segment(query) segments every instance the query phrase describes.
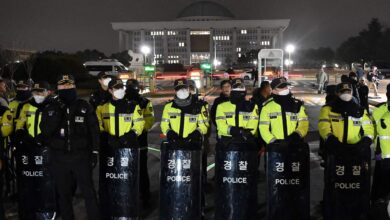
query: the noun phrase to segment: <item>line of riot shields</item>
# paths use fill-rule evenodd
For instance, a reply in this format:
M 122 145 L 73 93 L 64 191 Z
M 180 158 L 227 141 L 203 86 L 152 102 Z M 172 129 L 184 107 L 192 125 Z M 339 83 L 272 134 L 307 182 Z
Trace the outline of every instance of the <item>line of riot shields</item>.
M 370 147 L 361 144 L 349 145 L 340 144 L 340 146 L 328 148 L 325 163 L 323 213 L 325 220 L 354 220 L 367 219 L 370 208 L 370 186 L 371 154 Z M 233 140 L 227 141 L 219 141 L 216 147 L 215 168 L 215 220 L 234 219 L 259 219 L 258 214 L 257 182 L 258 178 L 258 145 L 253 141 Z M 310 220 L 310 153 L 308 144 L 303 142 L 290 143 L 286 146 L 276 143 L 267 145 L 266 180 L 266 202 L 267 220 Z M 202 143 L 192 147 L 181 146 L 164 141 L 161 146 L 160 199 L 160 220 L 181 219 L 204 219 L 202 196 L 204 189 L 202 182 Z M 139 185 L 140 149 L 135 139 L 132 146 L 115 147 L 107 140 L 103 140 L 100 154 L 99 193 L 102 219 L 123 220 L 140 219 Z M 17 143 L 16 157 L 20 219 L 55 219 L 57 211 L 55 190 L 49 167 L 50 159 L 48 148 L 26 141 Z

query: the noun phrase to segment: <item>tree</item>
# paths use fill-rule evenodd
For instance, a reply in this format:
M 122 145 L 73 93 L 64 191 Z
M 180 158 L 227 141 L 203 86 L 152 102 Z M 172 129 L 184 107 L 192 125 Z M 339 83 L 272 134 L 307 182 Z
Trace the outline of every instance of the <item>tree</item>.
M 82 63 L 89 61 L 94 61 L 101 60 L 107 58 L 107 57 L 104 53 L 99 51 L 95 49 L 91 50 L 89 49 L 87 49 L 83 51 L 79 51 L 74 54 L 77 58 L 79 58 Z
M 114 53 L 109 57 L 112 59 L 116 59 L 120 62 L 126 66 L 129 66 L 130 64 L 131 59 L 132 59 L 129 55 L 127 50 L 125 51 L 120 52 L 116 53 Z

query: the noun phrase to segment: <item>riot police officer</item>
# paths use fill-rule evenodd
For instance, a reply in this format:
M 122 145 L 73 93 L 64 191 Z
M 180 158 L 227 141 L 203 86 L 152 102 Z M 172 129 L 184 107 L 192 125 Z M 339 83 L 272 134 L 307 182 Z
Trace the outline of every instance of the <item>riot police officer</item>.
M 23 105 L 20 111 L 19 117 L 16 121 L 15 138 L 17 153 L 18 166 L 19 204 L 20 219 L 34 219 L 36 214 L 42 207 L 33 207 L 32 202 L 33 203 L 35 199 L 40 200 L 34 196 L 43 197 L 47 196 L 42 194 L 44 190 L 43 188 L 39 194 L 35 194 L 34 187 L 40 187 L 36 185 L 31 185 L 34 181 L 30 178 L 28 180 L 29 175 L 24 174 L 26 169 L 22 167 L 20 160 L 24 160 L 24 157 L 33 156 L 30 154 L 35 154 L 34 148 L 39 147 L 44 147 L 44 139 L 41 132 L 40 126 L 42 115 L 42 113 L 47 106 L 51 104 L 53 100 L 49 96 L 49 84 L 44 81 L 33 84 L 32 92 L 33 99 Z M 35 156 L 44 158 L 43 153 L 38 151 Z M 54 191 L 54 185 L 51 184 L 44 187 L 51 187 Z M 32 170 L 38 170 L 38 167 L 31 167 Z M 48 181 L 51 181 L 52 177 L 46 173 L 44 174 L 50 176 Z M 49 166 L 43 161 L 44 166 Z M 54 206 L 55 202 L 54 199 L 52 201 Z M 52 195 L 54 197 L 54 192 Z M 44 177 L 38 176 L 42 178 Z
M 210 111 L 210 117 L 213 124 L 216 125 L 215 114 L 216 116 L 216 110 L 219 104 L 224 102 L 229 101 L 230 94 L 231 90 L 231 84 L 230 80 L 223 80 L 222 82 L 221 80 L 220 87 L 221 91 L 220 96 L 215 99 Z
M 65 74 L 61 76 L 57 82 L 58 98 L 44 109 L 40 126 L 45 142 L 50 147 L 52 160 L 51 167 L 54 177 L 59 198 L 58 198 L 62 219 L 67 220 L 74 220 L 74 215 L 72 202 L 74 187 L 73 179 L 75 179 L 85 201 L 87 214 L 88 219 L 92 220 L 99 219 L 97 200 L 92 178 L 92 168 L 96 166 L 98 153 L 99 139 L 99 126 L 95 112 L 90 104 L 82 99 L 78 98 L 74 79 L 72 75 Z
M 91 94 L 90 97 L 89 102 L 93 107 L 95 109 L 100 105 L 104 104 L 104 103 L 108 102 L 111 96 L 109 92 L 108 91 L 108 84 L 111 80 L 112 79 L 110 75 L 108 75 L 103 71 L 97 75 L 99 84 L 99 89 L 98 89 Z
M 188 83 L 186 79 L 179 79 L 174 81 L 174 86 L 176 93 L 173 101 L 169 101 L 164 107 L 161 123 L 161 129 L 163 134 L 167 136 L 168 141 L 174 144 L 185 140 L 190 141 L 199 142 L 207 131 L 207 127 L 206 122 L 204 117 L 207 113 L 207 111 L 202 104 L 193 99 L 193 96 L 190 95 Z
M 153 125 L 155 120 L 153 106 L 152 102 L 148 99 L 140 95 L 140 87 L 139 82 L 135 79 L 129 79 L 126 83 L 126 93 L 125 97 L 129 100 L 138 104 L 142 111 L 142 114 L 145 122 L 143 130 L 141 134 L 138 138 L 138 141 L 141 147 L 140 156 L 140 185 L 141 199 L 143 200 L 144 208 L 148 205 L 150 197 L 150 183 L 147 164 L 148 156 L 147 158 L 148 152 L 148 143 L 147 139 L 148 135 L 148 131 Z
M 268 144 L 275 142 L 274 141 L 286 144 L 301 141 L 307 134 L 309 126 L 308 117 L 305 112 L 305 108 L 302 101 L 295 99 L 290 92 L 289 84 L 284 77 L 274 79 L 271 83 L 272 91 L 272 95 L 263 105 L 260 117 L 259 129 L 262 139 Z
M 9 107 L 13 115 L 14 120 L 15 119 L 19 118 L 20 113 L 23 106 L 26 103 L 32 98 L 31 87 L 28 83 L 22 80 L 16 84 L 16 95 L 14 99 L 10 102 Z

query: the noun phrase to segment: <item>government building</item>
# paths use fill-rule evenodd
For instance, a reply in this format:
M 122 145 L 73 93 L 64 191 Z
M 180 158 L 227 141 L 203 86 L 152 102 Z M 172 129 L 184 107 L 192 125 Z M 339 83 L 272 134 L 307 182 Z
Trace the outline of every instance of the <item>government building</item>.
M 147 46 L 151 49 L 151 53 L 147 56 L 149 61 L 159 63 L 180 63 L 187 65 L 204 61 L 208 61 L 212 62 L 216 60 L 223 64 L 236 62 L 238 58 L 247 52 L 254 49 L 273 48 L 282 48 L 283 44 L 283 33 L 289 25 L 290 19 L 268 20 L 243 20 L 237 19 L 228 9 L 217 3 L 206 1 L 199 1 L 191 4 L 185 8 L 180 12 L 175 20 L 169 21 L 137 22 L 113 22 L 112 25 L 113 30 L 118 32 L 119 38 L 119 51 L 132 50 L 139 54 L 141 46 Z

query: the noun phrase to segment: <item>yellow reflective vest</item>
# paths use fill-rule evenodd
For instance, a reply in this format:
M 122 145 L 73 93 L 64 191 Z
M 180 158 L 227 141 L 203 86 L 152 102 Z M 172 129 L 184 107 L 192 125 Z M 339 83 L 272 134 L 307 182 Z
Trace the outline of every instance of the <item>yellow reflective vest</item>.
M 146 131 L 148 131 L 153 125 L 155 121 L 153 105 L 151 101 L 148 100 L 148 102 L 145 108 L 142 108 L 143 117 L 145 122 L 144 129 Z
M 238 115 L 237 126 L 246 129 L 251 129 L 251 133 L 254 135 L 256 134 L 259 122 L 259 116 L 258 107 L 255 103 L 249 111 L 238 110 L 236 113 L 236 105 L 229 101 L 221 103 L 217 106 L 216 115 L 216 122 L 218 133 L 219 138 L 223 136 L 231 137 L 230 128 L 236 126 L 236 119 Z
M 264 103 L 261 111 L 260 116 L 259 128 L 260 134 L 264 141 L 268 144 L 276 140 L 282 140 L 294 132 L 298 133 L 301 137 L 305 137 L 308 131 L 309 125 L 308 117 L 305 111 L 305 108 L 302 104 L 297 112 L 282 112 L 282 108 L 281 105 L 274 101 L 272 97 Z M 300 102 L 298 99 L 296 102 Z
M 185 107 L 192 110 L 188 112 L 183 112 L 180 108 L 175 105 L 173 101 L 169 101 L 164 107 L 162 118 L 160 126 L 163 134 L 166 135 L 170 129 L 177 133 L 180 137 L 187 138 L 189 134 L 190 134 L 196 130 L 199 130 L 201 134 L 206 134 L 208 129 L 206 125 L 207 121 L 205 121 L 205 116 L 207 116 L 207 111 L 204 106 L 197 102 L 193 102 L 190 107 Z
M 4 113 L 0 115 L 0 120 L 1 134 L 3 137 L 7 137 L 8 136 L 12 133 L 13 129 L 13 117 L 11 111 L 6 108 L 7 107 L 0 106 L 0 112 L 2 112 Z
M 28 134 L 34 137 L 41 133 L 40 127 L 39 125 L 41 121 L 42 114 L 42 110 L 37 107 L 30 102 L 29 102 L 25 104 L 24 104 L 21 111 L 18 119 L 16 119 L 16 123 L 15 130 L 24 129 L 28 132 Z
M 139 136 L 143 132 L 145 122 L 142 115 L 142 111 L 139 106 L 133 102 L 132 102 L 125 99 L 118 101 L 113 104 L 113 100 L 97 107 L 96 112 L 99 123 L 100 131 L 102 132 L 106 132 L 110 135 L 120 137 L 132 130 Z
M 340 113 L 332 112 L 332 107 L 327 105 L 321 108 L 320 113 L 318 127 L 321 138 L 325 140 L 331 135 L 336 136 L 340 142 L 348 144 L 355 144 L 359 142 L 364 135 L 372 139 L 374 138 L 374 127 L 371 120 L 368 115 L 366 110 L 364 110 L 363 116 L 358 118 L 356 117 L 348 116 L 348 121 L 345 123 L 343 116 Z
M 376 130 L 376 144 L 379 144 L 381 152 L 382 158 L 386 159 L 390 158 L 390 112 L 388 109 L 388 105 L 387 103 L 383 103 L 374 110 L 372 114 L 373 120 Z

